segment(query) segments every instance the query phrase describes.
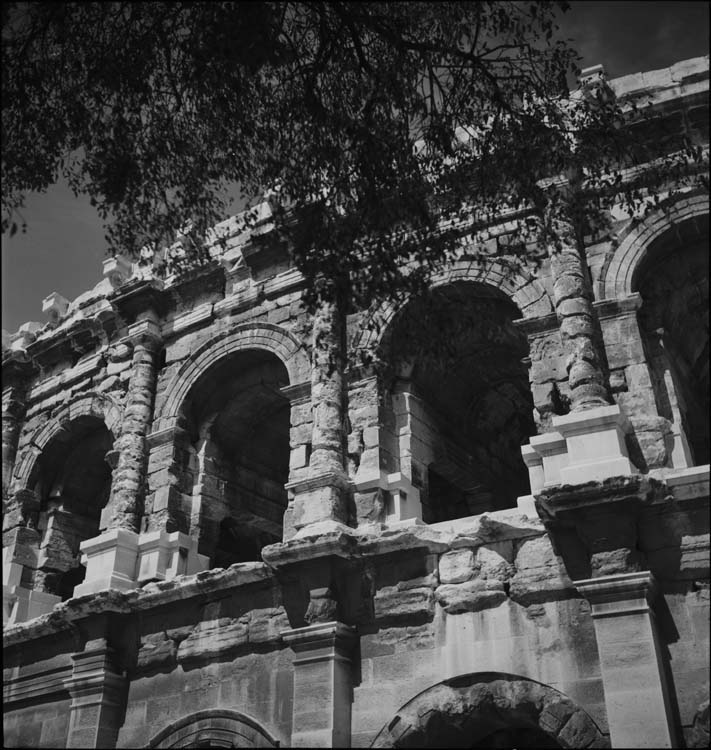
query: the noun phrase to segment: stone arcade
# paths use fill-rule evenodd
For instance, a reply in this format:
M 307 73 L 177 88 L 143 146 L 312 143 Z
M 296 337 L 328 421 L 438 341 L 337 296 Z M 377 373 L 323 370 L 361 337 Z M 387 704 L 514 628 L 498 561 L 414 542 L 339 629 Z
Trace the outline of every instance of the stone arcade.
M 472 262 L 465 253 L 432 283 L 432 302 L 449 321 L 457 365 L 445 369 L 425 356 L 395 365 L 387 378 L 367 369 L 326 371 L 310 345 L 322 319 L 303 312 L 301 275 L 248 233 L 235 233 L 213 262 L 183 281 L 118 257 L 104 262 L 104 280 L 71 303 L 55 293 L 43 301 L 48 324 L 28 323 L 3 340 L 3 424 L 4 742 L 11 747 L 675 747 L 708 745 L 709 543 L 708 194 L 689 190 L 668 197 L 650 213 L 632 220 L 614 216 L 610 232 L 587 238 L 587 313 L 576 306 L 547 261 L 534 276 L 514 269 L 497 250 L 506 240 L 506 220 L 489 228 L 490 261 Z M 696 58 L 665 69 L 609 81 L 617 96 L 647 92 L 667 122 L 708 145 L 708 58 Z M 430 334 L 422 310 L 414 303 L 348 317 L 349 344 L 392 360 L 396 342 Z M 572 327 L 600 325 L 609 390 L 594 408 L 576 409 L 569 347 Z M 270 231 L 270 207 L 264 203 L 255 235 Z M 371 314 L 383 321 L 378 337 L 367 324 Z

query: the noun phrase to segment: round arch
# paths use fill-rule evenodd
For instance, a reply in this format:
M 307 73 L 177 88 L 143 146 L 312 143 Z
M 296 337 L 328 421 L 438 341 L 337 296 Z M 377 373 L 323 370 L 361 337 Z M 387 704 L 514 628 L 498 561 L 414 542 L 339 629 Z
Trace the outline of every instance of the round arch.
M 433 276 L 430 287 L 435 288 L 456 282 L 473 282 L 489 286 L 505 294 L 516 306 L 524 318 L 533 318 L 545 316 L 553 312 L 554 308 L 548 293 L 539 281 L 530 275 L 526 275 L 512 265 L 500 259 L 494 260 L 484 259 L 470 260 L 462 259 L 447 265 L 443 271 Z M 383 303 L 374 307 L 369 313 L 356 338 L 355 351 L 362 351 L 375 348 L 379 343 L 383 333 L 398 311 L 408 303 L 406 299 L 401 305 L 397 306 L 390 302 Z
M 97 393 L 85 393 L 64 405 L 34 432 L 27 447 L 16 464 L 13 483 L 16 490 L 30 488 L 38 466 L 37 461 L 39 457 L 52 440 L 66 433 L 70 423 L 81 417 L 89 416 L 102 420 L 115 439 L 119 435 L 122 409 L 109 395 Z
M 200 747 L 202 742 L 207 747 L 223 747 L 228 748 L 237 747 L 270 748 L 279 747 L 279 742 L 255 720 L 248 716 L 234 710 L 224 709 L 206 709 L 189 715 L 172 723 L 154 736 L 146 747 L 151 748 L 177 748 Z
M 300 341 L 288 331 L 278 325 L 264 323 L 262 324 L 242 324 L 231 330 L 215 337 L 199 348 L 179 369 L 168 384 L 165 399 L 155 415 L 156 423 L 167 422 L 177 419 L 181 407 L 192 387 L 208 368 L 227 355 L 250 349 L 260 349 L 273 353 L 282 361 L 287 370 L 291 385 L 308 380 L 310 376 L 309 359 Z
M 375 748 L 442 747 L 471 747 L 496 732 L 514 727 L 544 735 L 551 743 L 564 748 L 609 747 L 609 742 L 589 715 L 569 698 L 549 686 L 517 675 L 495 672 L 465 674 L 439 683 L 425 690 L 406 703 L 380 731 L 371 745 Z
M 670 198 L 663 202 L 658 209 L 638 223 L 633 223 L 621 234 L 619 244 L 602 268 L 598 287 L 599 299 L 625 298 L 634 292 L 635 273 L 645 258 L 650 247 L 669 233 L 680 233 L 683 225 L 692 235 L 704 231 L 708 232 L 708 218 L 709 208 L 707 195 L 696 195 Z M 682 233 L 677 239 L 683 242 L 684 237 Z

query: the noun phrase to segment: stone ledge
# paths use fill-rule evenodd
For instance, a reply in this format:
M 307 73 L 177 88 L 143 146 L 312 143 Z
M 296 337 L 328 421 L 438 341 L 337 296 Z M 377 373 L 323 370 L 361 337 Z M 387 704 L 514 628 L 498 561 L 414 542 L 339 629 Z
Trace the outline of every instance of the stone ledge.
M 270 583 L 274 576 L 265 563 L 252 562 L 248 563 L 238 563 L 226 569 L 214 569 L 196 574 L 148 584 L 141 589 L 122 591 L 111 589 L 71 599 L 55 606 L 52 613 L 6 629 L 3 635 L 3 647 L 7 648 L 72 628 L 75 622 L 100 614 L 127 614 L 148 610 L 178 601 L 200 597 L 209 598 L 215 594 L 258 583 Z
M 667 503 L 670 499 L 662 482 L 651 477 L 643 475 L 629 475 L 625 476 L 613 477 L 600 481 L 592 481 L 577 485 L 564 485 L 543 489 L 536 498 L 536 507 L 545 519 L 552 519 L 560 515 L 609 504 L 626 502 L 638 505 L 657 505 Z

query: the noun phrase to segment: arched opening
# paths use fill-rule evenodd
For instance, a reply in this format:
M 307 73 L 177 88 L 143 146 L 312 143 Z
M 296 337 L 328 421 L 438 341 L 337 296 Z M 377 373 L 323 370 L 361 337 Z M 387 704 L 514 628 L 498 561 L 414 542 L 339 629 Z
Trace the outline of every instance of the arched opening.
M 639 312 L 639 320 L 652 373 L 658 413 L 683 427 L 695 465 L 709 463 L 709 293 L 708 216 L 679 224 L 657 239 L 647 250 L 632 279 L 632 287 L 644 300 Z
M 225 356 L 208 369 L 196 382 L 183 409 L 191 442 L 188 473 L 192 481 L 190 531 L 198 540 L 198 553 L 210 556 L 212 567 L 226 567 L 234 563 L 261 559 L 261 547 L 282 540 L 283 514 L 288 502 L 284 486 L 288 479 L 289 463 L 290 403 L 280 390 L 289 383 L 286 367 L 277 356 L 262 350 L 246 350 Z
M 476 741 L 470 747 L 475 749 L 504 748 L 531 748 L 551 749 L 562 747 L 539 728 L 521 728 L 503 727 Z
M 512 323 L 521 313 L 502 292 L 481 283 L 457 282 L 432 289 L 426 297 L 410 301 L 395 317 L 381 345 L 380 358 L 390 363 L 390 383 L 384 423 L 392 426 L 385 434 L 385 449 L 399 458 L 401 472 L 419 489 L 423 521 L 432 523 L 515 506 L 517 497 L 530 493 L 528 474 L 519 449 L 535 431 L 532 400 L 524 358 L 528 355 L 528 342 Z
M 239 712 L 227 709 L 207 709 L 185 717 L 175 722 L 157 734 L 148 744 L 148 748 L 236 748 L 241 747 L 264 748 L 279 747 L 279 742 L 255 720 Z
M 462 675 L 430 687 L 405 704 L 381 730 L 370 747 L 377 748 L 430 748 L 440 747 L 463 748 L 557 748 L 609 747 L 609 742 L 588 714 L 563 694 L 544 684 L 514 675 L 493 672 Z
M 38 569 L 36 574 L 35 587 L 66 599 L 71 598 L 75 586 L 84 580 L 85 568 L 81 565 L 79 544 L 96 536 L 102 531 L 102 510 L 107 506 L 111 485 L 111 468 L 106 458 L 113 445 L 114 438 L 102 419 L 86 414 L 75 419 L 50 441 L 38 459 L 37 480 L 33 488 L 40 501 L 40 511 L 37 528 L 41 536 Z

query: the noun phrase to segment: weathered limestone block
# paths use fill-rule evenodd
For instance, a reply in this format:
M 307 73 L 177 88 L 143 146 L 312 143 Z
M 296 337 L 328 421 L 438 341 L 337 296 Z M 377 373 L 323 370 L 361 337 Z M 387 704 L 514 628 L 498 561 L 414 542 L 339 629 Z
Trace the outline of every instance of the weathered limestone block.
M 203 621 L 198 624 L 187 638 L 180 644 L 177 654 L 178 663 L 196 659 L 205 659 L 243 647 L 248 644 L 248 616 L 245 615 L 237 619 L 226 617 L 215 620 Z
M 492 580 L 506 581 L 510 579 L 515 570 L 512 564 L 513 556 L 513 541 L 501 541 L 503 542 L 489 544 L 478 548 L 476 555 L 476 561 L 480 576 L 485 579 Z
M 376 620 L 395 621 L 409 619 L 415 621 L 420 618 L 431 619 L 434 613 L 434 597 L 432 588 L 419 586 L 411 588 L 403 588 L 403 583 L 396 586 L 383 587 L 376 592 L 374 599 L 374 612 Z
M 259 644 L 278 641 L 280 637 L 280 633 L 289 627 L 288 617 L 283 607 L 274 607 L 275 608 L 252 609 L 249 614 L 249 622 L 248 641 L 252 644 Z
M 627 439 L 627 443 L 630 448 L 630 456 L 636 466 L 643 470 L 662 467 L 670 465 L 674 438 L 671 423 L 663 417 L 634 417 L 630 419 L 634 432 L 634 440 Z
M 507 595 L 504 589 L 503 582 L 495 580 L 487 581 L 476 579 L 457 584 L 443 584 L 436 589 L 435 595 L 438 602 L 448 614 L 453 614 L 465 612 L 473 612 L 497 606 L 507 599 Z
M 177 646 L 175 640 L 169 638 L 165 632 L 160 632 L 147 635 L 142 640 L 137 656 L 137 669 L 142 670 L 172 666 L 175 662 L 177 653 Z
M 441 584 L 454 584 L 463 582 L 471 579 L 474 574 L 474 552 L 470 549 L 461 549 L 449 552 L 441 556 L 439 562 L 439 573 Z
M 705 748 L 709 747 L 710 737 L 710 718 L 709 701 L 707 700 L 699 706 L 694 717 L 694 720 L 687 744 L 687 748 Z
M 555 594 L 573 587 L 565 570 L 562 560 L 555 555 L 550 540 L 546 535 L 528 539 L 516 545 L 515 566 L 516 571 L 510 581 L 510 588 L 509 592 L 512 600 L 524 605 L 541 601 L 551 598 L 555 598 Z
M 636 411 L 646 410 L 647 414 L 653 414 L 657 409 L 647 407 L 655 407 L 653 388 L 648 365 L 644 362 L 637 364 L 631 364 L 625 367 L 624 372 L 627 385 L 627 392 L 624 393 L 625 404 L 637 407 Z
M 385 501 L 384 492 L 380 487 L 376 487 L 371 490 L 357 491 L 354 492 L 354 499 L 357 524 L 378 523 L 382 521 L 385 508 Z

